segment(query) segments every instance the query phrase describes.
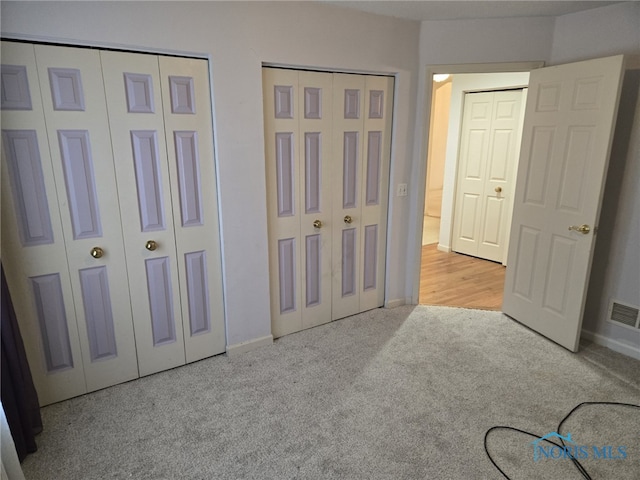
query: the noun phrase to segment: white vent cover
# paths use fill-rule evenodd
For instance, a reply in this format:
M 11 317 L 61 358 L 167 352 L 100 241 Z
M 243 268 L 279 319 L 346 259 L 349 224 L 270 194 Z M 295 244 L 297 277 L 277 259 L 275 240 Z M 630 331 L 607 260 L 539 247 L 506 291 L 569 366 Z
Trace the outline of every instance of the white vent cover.
M 633 328 L 640 328 L 640 307 L 628 304 L 612 299 L 609 306 L 609 310 L 608 321 L 618 324 Z

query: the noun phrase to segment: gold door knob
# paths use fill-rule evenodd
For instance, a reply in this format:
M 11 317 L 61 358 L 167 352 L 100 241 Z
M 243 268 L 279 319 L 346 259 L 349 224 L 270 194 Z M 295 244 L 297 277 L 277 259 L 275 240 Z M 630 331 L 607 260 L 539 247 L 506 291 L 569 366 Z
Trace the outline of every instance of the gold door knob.
M 321 221 L 316 219 L 315 221 L 314 219 L 313 226 L 314 228 L 318 228 L 318 229 L 322 227 L 322 223 Z
M 498 193 L 502 192 L 502 188 L 500 186 L 496 186 L 498 187 L 494 187 L 496 188 L 494 189 L 496 193 Z
M 352 218 L 351 216 L 347 215 L 344 218 L 344 223 L 349 224 L 351 224 L 353 219 Z
M 158 245 L 155 241 L 151 240 L 150 240 L 146 242 L 145 247 L 146 249 L 150 251 L 154 251 L 157 249 Z
M 93 247 L 90 252 L 90 254 L 92 257 L 97 259 L 102 257 L 104 255 L 104 251 L 102 248 L 98 247 Z
M 589 233 L 590 229 L 589 225 L 585 224 L 582 225 L 578 226 L 573 225 L 568 227 L 569 232 L 570 231 L 576 231 L 585 235 Z

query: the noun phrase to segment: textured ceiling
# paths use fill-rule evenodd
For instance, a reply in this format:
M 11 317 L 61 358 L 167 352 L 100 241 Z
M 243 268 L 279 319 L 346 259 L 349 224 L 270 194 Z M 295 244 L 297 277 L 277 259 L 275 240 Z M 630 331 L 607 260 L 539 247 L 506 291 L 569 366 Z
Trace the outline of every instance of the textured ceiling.
M 548 1 L 544 0 L 532 1 L 460 1 L 456 0 L 440 1 L 380 1 L 376 0 L 362 1 L 349 1 L 335 0 L 322 2 L 348 8 L 355 9 L 371 13 L 418 21 L 431 20 L 450 20 L 467 19 L 553 16 L 558 16 L 622 2 L 618 1 Z

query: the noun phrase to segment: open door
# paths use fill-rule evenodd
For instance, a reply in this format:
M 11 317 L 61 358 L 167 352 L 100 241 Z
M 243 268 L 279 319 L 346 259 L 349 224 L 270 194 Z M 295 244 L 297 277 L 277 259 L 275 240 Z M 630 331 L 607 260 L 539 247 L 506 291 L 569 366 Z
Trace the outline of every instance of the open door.
M 535 70 L 531 72 L 517 181 L 504 293 L 503 312 L 525 325 L 572 351 L 577 352 L 597 227 L 615 123 L 624 68 L 624 57 L 620 55 Z

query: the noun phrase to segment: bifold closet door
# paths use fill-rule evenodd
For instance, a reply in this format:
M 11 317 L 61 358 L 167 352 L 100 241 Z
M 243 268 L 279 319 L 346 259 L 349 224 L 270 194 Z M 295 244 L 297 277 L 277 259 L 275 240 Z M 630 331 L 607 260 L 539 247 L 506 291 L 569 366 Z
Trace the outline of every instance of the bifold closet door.
M 206 60 L 7 42 L 2 43 L 2 258 L 41 405 L 51 403 L 223 352 L 225 347 L 221 273 L 208 66 Z
M 267 161 L 269 241 L 272 329 L 276 337 L 331 321 L 331 231 L 332 227 L 331 170 L 332 146 L 331 132 L 332 116 L 332 74 L 265 68 L 263 72 L 265 111 L 265 144 Z
M 225 337 L 221 255 L 215 174 L 213 132 L 208 64 L 207 60 L 161 56 L 159 60 L 170 182 L 172 191 L 174 224 L 185 354 L 187 363 L 225 352 L 226 346 Z
M 11 43 L 2 43 L 2 70 L 3 184 L 2 188 L 3 242 L 2 256 L 36 387 L 43 405 L 135 378 L 138 374 L 119 212 L 114 197 L 117 193 L 111 155 L 109 132 L 98 52 L 82 49 Z
M 333 89 L 333 146 L 334 150 L 332 183 L 333 189 L 333 274 L 332 319 L 337 319 L 382 306 L 384 302 L 384 293 L 386 234 L 393 86 L 392 77 L 339 74 L 334 74 Z
M 273 333 L 276 337 L 383 305 L 384 300 L 386 222 L 393 80 L 389 77 L 321 73 L 269 68 L 263 68 L 263 83 L 267 177 L 272 323 Z
M 225 350 L 218 236 L 208 73 L 207 61 L 118 52 L 102 52 L 102 65 L 108 102 L 123 229 L 128 259 L 128 267 L 140 374 L 145 375 L 220 353 Z

